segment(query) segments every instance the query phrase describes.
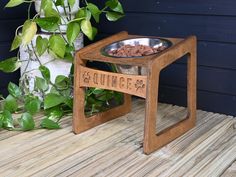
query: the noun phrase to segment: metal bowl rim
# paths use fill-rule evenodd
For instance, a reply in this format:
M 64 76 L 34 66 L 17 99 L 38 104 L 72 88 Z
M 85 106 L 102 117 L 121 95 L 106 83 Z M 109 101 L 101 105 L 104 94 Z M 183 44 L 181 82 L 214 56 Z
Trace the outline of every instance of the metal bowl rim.
M 107 54 L 109 53 L 105 52 L 105 49 L 109 46 L 114 44 L 117 43 L 124 41 L 136 39 L 156 39 L 166 42 L 168 45 L 166 49 L 172 46 L 174 44 L 169 40 L 164 38 L 156 37 L 137 37 L 133 38 L 129 38 L 121 40 L 116 41 L 109 44 L 100 49 L 101 54 L 107 57 L 116 58 L 143 58 L 149 56 L 156 55 L 162 52 L 162 51 L 160 52 L 147 55 L 143 56 L 139 56 L 123 57 L 114 56 Z

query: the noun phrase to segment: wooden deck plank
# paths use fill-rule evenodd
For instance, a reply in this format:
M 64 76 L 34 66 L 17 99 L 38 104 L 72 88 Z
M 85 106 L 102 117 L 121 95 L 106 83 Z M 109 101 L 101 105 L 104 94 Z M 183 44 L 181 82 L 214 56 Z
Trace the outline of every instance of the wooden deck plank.
M 202 172 L 204 170 L 203 167 L 207 166 L 218 154 L 214 154 L 214 151 L 217 151 L 217 148 L 215 149 L 212 147 L 217 146 L 215 147 L 222 146 L 221 141 L 222 141 L 228 138 L 229 133 L 226 132 L 231 128 L 232 122 L 227 123 L 223 122 L 221 123 L 226 125 L 221 127 L 217 127 L 217 126 L 211 130 L 215 131 L 210 137 L 205 139 L 202 143 L 200 143 L 194 147 L 195 148 L 185 154 L 185 152 L 183 153 L 183 157 L 179 160 L 177 164 L 173 164 L 169 169 L 160 175 L 161 176 L 169 176 L 167 175 L 176 176 L 184 176 L 186 173 L 186 176 L 193 175 L 198 172 Z M 229 146 L 234 142 L 230 141 L 232 142 L 227 142 L 228 147 Z M 220 149 L 220 153 L 224 150 L 224 146 Z M 197 164 L 202 163 L 201 165 L 202 169 L 197 167 L 201 166 Z M 211 154 L 210 158 L 206 155 Z M 206 175 L 198 175 L 201 176 L 208 176 Z M 215 128 L 219 128 L 218 130 L 216 129 Z M 214 175 L 212 176 L 216 176 L 218 175 Z
M 136 129 L 140 131 L 138 133 L 141 135 L 137 136 L 138 135 L 134 136 L 130 136 L 130 137 L 125 139 L 126 144 L 121 145 L 123 146 L 126 145 L 128 143 L 132 145 L 133 147 L 133 144 L 141 144 L 139 142 L 143 141 L 142 140 L 143 126 L 143 122 L 142 120 L 142 124 L 139 125 L 139 129 Z M 163 111 L 167 111 L 165 112 L 169 113 L 174 109 L 178 110 L 174 112 L 179 112 L 183 110 L 182 108 L 178 107 L 168 106 L 167 108 L 169 109 L 163 109 Z M 78 165 L 78 166 L 72 169 L 70 169 L 64 172 L 63 175 L 66 174 L 71 174 L 69 173 L 73 172 L 74 169 L 79 170 L 81 169 L 81 165 Z M 162 127 L 166 126 L 168 124 L 168 120 L 170 122 L 168 119 L 165 119 L 165 121 L 163 121 L 159 128 Z M 142 108 L 140 113 L 142 113 L 141 115 L 143 116 L 143 111 Z M 161 116 L 159 117 L 166 116 L 166 114 L 161 114 L 163 115 L 159 115 Z M 118 145 L 117 143 L 116 145 L 114 140 L 113 143 L 116 147 Z M 177 121 L 179 120 L 175 120 L 173 118 L 171 122 L 176 121 Z M 139 149 L 140 153 L 142 153 L 142 151 L 143 150 Z M 126 133 L 126 135 L 130 135 L 128 134 Z M 124 134 L 122 137 L 124 138 Z M 133 141 L 135 142 L 133 143 L 131 142 Z M 139 115 L 138 113 L 135 114 Z M 75 174 L 77 175 L 76 171 Z M 123 143 L 125 142 L 123 141 L 122 141 Z M 94 169 L 93 172 L 95 172 Z M 133 140 L 137 140 L 135 141 Z M 95 161 L 94 163 L 96 163 Z M 81 174 L 81 171 L 80 172 Z
M 194 134 L 191 136 L 185 136 L 186 139 L 188 139 L 188 144 L 186 144 L 184 140 L 178 139 L 180 143 L 174 143 L 174 142 L 170 143 L 170 145 L 173 143 L 177 145 L 175 146 L 173 146 L 165 147 L 153 154 L 159 161 L 159 162 L 154 163 L 156 164 L 156 168 L 153 174 L 158 174 L 164 171 L 165 171 L 176 163 L 176 161 L 179 161 L 182 157 L 183 152 L 181 151 L 188 149 L 191 144 L 191 138 L 193 142 L 194 142 L 192 137 L 198 138 L 198 134 Z M 132 171 L 135 173 L 140 174 L 140 171 L 138 171 L 143 169 L 138 165 L 136 165 L 134 166 L 125 172 Z M 212 127 L 212 121 L 209 121 L 205 127 L 205 131 L 208 132 Z M 193 147 L 197 144 L 201 143 L 200 142 L 199 140 Z M 144 167 L 146 168 L 150 166 L 148 165 Z M 119 169 L 115 172 L 117 173 L 119 170 Z M 192 149 L 188 150 L 191 151 L 191 150 Z M 173 165 L 172 163 L 173 160 Z
M 144 100 L 136 100 L 133 104 L 133 111 L 127 115 L 104 124 L 78 135 L 74 135 L 71 130 L 71 117 L 67 117 L 63 123 L 63 129 L 54 131 L 42 130 L 38 130 L 30 132 L 21 132 L 5 138 L 0 141 L 0 153 L 1 157 L 0 162 L 0 176 L 14 177 L 25 176 L 45 177 L 56 176 L 106 176 L 110 177 L 137 176 L 209 176 L 210 174 L 226 176 L 233 176 L 235 172 L 236 148 L 236 128 L 235 130 L 236 119 L 229 116 L 211 113 L 203 111 L 197 111 L 197 126 L 179 138 L 173 141 L 164 147 L 148 156 L 142 153 L 142 145 L 144 117 Z M 174 123 L 178 122 L 186 113 L 186 109 L 181 107 L 164 104 L 159 104 L 159 119 L 157 125 L 158 130 L 163 129 Z M 0 135 L 5 135 L 9 132 L 3 131 Z
M 119 132 L 107 139 L 106 138 L 104 142 L 98 142 L 95 146 L 99 149 L 98 153 L 102 153 L 101 152 L 102 149 L 106 148 L 106 150 L 111 146 L 117 146 L 127 144 L 127 142 L 132 142 L 132 140 L 139 139 L 136 144 L 140 145 L 139 144 L 140 141 L 141 143 L 143 128 L 143 119 L 139 116 L 143 116 L 143 109 L 134 110 L 138 116 L 136 116 L 128 115 L 127 120 L 126 118 L 124 119 L 125 123 L 127 123 L 131 125 L 130 127 L 126 127 L 126 129 Z M 84 162 L 84 158 L 80 158 L 83 157 L 81 153 L 76 153 L 75 156 L 71 157 L 75 160 L 70 159 L 72 158 L 61 160 L 59 163 L 63 163 L 68 164 L 68 163 L 70 164 L 66 166 L 74 166 L 74 162 L 80 164 L 80 168 L 82 167 L 80 163 L 82 159 Z M 91 148 L 89 147 L 85 149 L 88 151 L 86 158 L 90 161 L 89 157 L 96 155 L 97 150 L 96 148 L 95 150 L 93 146 Z M 58 174 L 54 174 L 59 171 L 57 167 L 57 166 L 61 166 L 58 163 L 54 165 L 49 168 L 54 168 L 53 172 L 55 173 L 52 175 L 59 175 Z M 166 111 L 171 110 L 172 106 L 168 106 L 163 110 L 167 109 L 168 110 Z M 73 169 L 69 169 L 70 173 L 73 171 Z M 69 174 L 68 170 L 65 172 Z M 136 143 L 132 143 L 132 145 L 134 144 Z M 66 161 L 66 163 L 64 162 L 62 161 Z M 44 172 L 44 174 L 42 176 L 46 174 Z M 140 106 L 143 107 L 143 105 Z M 128 122 L 133 122 L 131 123 Z
M 226 171 L 225 169 L 225 172 L 220 176 L 223 177 L 235 177 L 236 175 L 236 161 L 234 161 L 229 168 L 228 167 Z
M 37 171 L 47 167 L 48 166 L 59 161 L 72 154 L 88 147 L 99 142 L 104 139 L 106 139 L 111 136 L 116 134 L 116 133 L 129 127 L 130 126 L 127 122 L 125 118 L 121 119 L 117 119 L 116 124 L 109 122 L 108 124 L 99 126 L 91 130 L 79 135 L 75 136 L 70 130 L 64 129 L 57 131 L 64 131 L 70 133 L 65 135 L 67 137 L 55 137 L 55 142 L 51 143 L 50 141 L 44 144 L 43 143 L 44 148 L 42 148 L 38 151 L 32 150 L 31 149 L 24 154 L 23 158 L 18 159 L 15 161 L 11 161 L 11 163 L 5 160 L 4 163 L 5 163 L 4 168 L 0 168 L 0 174 L 8 176 L 15 174 L 19 176 L 34 173 L 37 169 Z M 40 166 L 34 166 L 34 162 L 40 164 Z M 132 116 L 132 120 L 137 118 Z M 136 120 L 132 122 L 136 125 Z M 17 168 L 17 174 L 15 172 Z M 38 141 L 37 139 L 34 141 Z

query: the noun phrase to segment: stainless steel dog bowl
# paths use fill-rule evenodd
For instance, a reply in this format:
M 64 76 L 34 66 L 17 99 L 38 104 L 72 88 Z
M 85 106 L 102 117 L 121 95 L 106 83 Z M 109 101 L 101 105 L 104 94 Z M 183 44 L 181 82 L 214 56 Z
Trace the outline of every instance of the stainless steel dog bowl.
M 172 44 L 172 42 L 168 40 L 160 38 L 150 38 L 144 37 L 146 38 L 135 38 L 118 41 L 110 44 L 104 47 L 101 51 L 101 53 L 105 56 L 116 58 L 125 58 L 123 57 L 121 57 L 110 55 L 109 52 L 110 51 L 116 50 L 121 47 L 125 45 L 131 45 L 133 46 L 138 45 L 142 45 L 149 46 L 154 48 L 163 47 L 161 46 L 165 47 L 165 49 L 171 46 Z M 146 68 L 144 67 L 134 66 L 126 65 L 116 64 L 116 67 L 118 71 L 124 74 L 146 75 Z M 133 57 L 125 57 L 127 58 L 141 58 L 145 59 L 145 56 L 137 56 Z M 158 53 L 153 53 L 155 54 L 145 55 L 147 56 L 154 55 Z

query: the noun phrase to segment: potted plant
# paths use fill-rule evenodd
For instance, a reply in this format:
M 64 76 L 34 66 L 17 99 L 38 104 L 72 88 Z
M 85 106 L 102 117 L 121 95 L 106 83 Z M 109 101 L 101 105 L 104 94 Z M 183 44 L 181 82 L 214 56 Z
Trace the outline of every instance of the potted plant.
M 60 128 L 59 121 L 64 115 L 72 113 L 72 109 L 73 97 L 72 93 L 73 87 L 73 57 L 75 52 L 78 48 L 75 42 L 82 33 L 89 39 L 93 40 L 97 33 L 97 29 L 92 24 L 99 23 L 101 14 L 104 14 L 109 21 L 115 21 L 124 16 L 123 8 L 118 0 L 106 0 L 103 9 L 92 3 L 85 1 L 80 2 L 80 8 L 78 8 L 79 1 L 75 0 L 37 0 L 33 1 L 15 0 L 10 0 L 6 5 L 8 8 L 17 6 L 23 3 L 29 3 L 28 14 L 28 18 L 22 25 L 17 28 L 14 39 L 12 43 L 11 50 L 20 49 L 17 56 L 10 58 L 0 62 L 0 70 L 7 72 L 13 72 L 20 68 L 22 69 L 19 87 L 13 83 L 9 83 L 8 88 L 9 94 L 6 98 L 2 98 L 4 103 L 3 107 L 0 111 L 0 127 L 12 130 L 31 130 L 36 128 L 35 122 L 33 117 L 43 108 L 45 116 L 41 121 L 39 126 L 42 128 L 53 129 Z M 102 111 L 112 102 L 119 103 L 122 99 L 122 95 L 116 92 L 94 88 L 90 88 L 86 90 L 86 113 L 91 114 Z M 63 61 L 70 64 L 68 68 L 68 73 L 56 75 L 52 80 L 53 69 L 49 68 L 47 64 L 55 61 Z M 35 2 L 37 13 L 31 18 L 31 6 Z M 33 78 L 32 84 L 29 73 L 33 70 L 39 72 Z M 30 62 L 38 63 L 34 69 L 28 69 Z M 12 114 L 17 113 L 20 115 L 19 119 L 13 120 Z M 47 62 L 42 59 L 45 55 L 53 58 Z M 28 87 L 31 83 L 32 88 Z M 43 32 L 39 32 L 41 28 Z M 24 57 L 26 55 L 29 57 Z

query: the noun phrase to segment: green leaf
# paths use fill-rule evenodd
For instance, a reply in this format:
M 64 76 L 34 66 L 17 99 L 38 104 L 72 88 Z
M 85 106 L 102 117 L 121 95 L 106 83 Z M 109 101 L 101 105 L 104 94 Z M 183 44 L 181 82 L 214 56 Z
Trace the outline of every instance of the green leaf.
M 104 92 L 104 89 L 96 88 L 91 92 L 94 94 L 100 94 Z
M 107 6 L 111 9 L 116 12 L 122 13 L 123 14 L 124 13 L 123 8 L 121 4 L 118 0 L 110 0 L 106 2 L 106 6 Z
M 48 109 L 53 107 L 59 105 L 64 102 L 65 98 L 63 96 L 53 93 L 49 93 L 45 96 L 44 103 L 44 109 Z
M 48 90 L 49 88 L 49 86 L 46 80 L 42 78 L 36 76 L 35 81 L 35 85 L 36 89 L 38 89 L 44 92 Z
M 36 23 L 30 20 L 26 20 L 24 24 L 23 23 L 22 34 L 22 44 L 25 45 L 29 44 L 35 35 L 36 35 L 37 31 L 37 27 Z
M 73 63 L 74 58 L 74 54 L 72 53 L 76 50 L 75 49 L 74 47 L 69 45 L 68 43 L 66 46 L 66 50 L 64 58 L 65 59 L 72 63 Z
M 61 90 L 65 90 L 65 89 L 69 88 L 69 84 L 70 82 L 68 77 L 62 75 L 58 75 L 55 80 L 55 84 L 57 88 L 57 89 Z
M 58 6 L 64 6 L 64 0 L 56 0 L 56 1 L 55 5 Z
M 117 68 L 115 64 L 110 63 L 109 65 L 108 63 L 108 67 L 110 67 L 111 71 L 117 73 L 118 72 Z
M 93 39 L 93 31 L 91 23 L 89 20 L 83 20 L 81 23 L 81 29 L 84 34 L 91 40 Z
M 68 24 L 66 33 L 67 37 L 68 40 L 70 45 L 72 45 L 72 44 L 75 40 L 79 34 L 80 32 L 80 27 L 79 23 L 73 22 Z
M 23 3 L 25 1 L 23 0 L 10 0 L 6 5 L 5 7 L 14 7 L 19 5 Z
M 60 21 L 61 20 L 57 17 L 53 16 L 52 17 L 48 17 L 40 18 L 35 19 L 35 22 L 43 29 L 49 31 L 54 31 L 58 29 L 58 25 Z
M 114 92 L 114 95 L 113 95 L 116 102 L 116 104 L 121 104 L 123 100 L 123 94 L 119 92 Z
M 39 99 L 36 97 L 37 98 L 30 99 L 25 103 L 25 107 L 26 111 L 33 115 L 38 112 L 39 112 L 41 103 Z
M 91 18 L 91 12 L 84 7 L 82 8 L 80 8 L 76 15 L 76 18 L 74 19 L 79 19 L 79 22 L 81 19 L 85 19 L 90 20 Z
M 20 68 L 21 64 L 17 57 L 13 57 L 11 58 L 10 58 L 0 62 L 0 70 L 2 70 L 4 72 L 8 73 L 13 72 Z
M 52 9 L 52 5 L 53 6 L 52 0 L 41 0 L 41 7 L 39 7 L 43 10 L 48 9 Z
M 124 14 L 124 11 L 122 6 L 120 2 L 118 2 L 117 6 L 114 8 L 112 8 L 113 11 L 118 12 Z
M 10 94 L 11 95 L 16 98 L 20 97 L 22 94 L 22 92 L 20 88 L 15 84 L 11 82 L 8 84 L 8 91 Z
M 3 128 L 3 121 L 4 117 L 1 113 L 0 115 L 0 129 Z
M 2 127 L 5 128 L 14 128 L 12 115 L 8 110 L 4 110 L 2 114 L 3 117 L 2 122 Z
M 60 129 L 60 125 L 56 122 L 54 122 L 54 121 L 47 118 L 46 118 L 42 120 L 40 125 L 42 128 L 51 129 Z
M 69 89 L 60 90 L 60 94 L 64 96 L 65 98 L 66 99 L 71 97 L 72 92 L 71 88 L 73 86 L 71 84 L 70 86 L 72 86 L 68 88 Z M 65 103 L 65 102 L 64 101 L 64 103 Z
M 43 38 L 40 36 L 38 36 L 36 40 L 36 48 L 39 55 L 40 56 L 47 50 L 48 44 L 48 39 L 47 38 Z
M 73 107 L 73 98 L 66 98 L 66 100 L 64 102 L 68 107 L 72 109 Z
M 117 12 L 106 12 L 106 18 L 110 21 L 116 21 L 121 18 L 124 17 L 124 14 Z
M 19 124 L 21 127 L 23 131 L 27 131 L 31 130 L 35 128 L 35 123 L 33 118 L 31 114 L 29 113 L 23 113 L 20 119 L 19 120 Z
M 70 70 L 69 78 L 70 78 L 72 86 L 74 83 L 74 63 L 72 63 Z
M 52 8 L 48 9 L 50 8 L 46 9 L 45 9 L 44 13 L 45 11 L 45 17 L 54 17 L 58 18 L 58 24 L 59 24 L 61 20 L 60 19 L 60 14 L 54 9 Z
M 66 44 L 63 38 L 59 35 L 52 35 L 49 39 L 49 46 L 50 50 L 60 58 L 63 58 L 65 54 L 66 46 Z
M 41 10 L 45 11 L 44 12 L 45 17 L 54 17 L 58 18 L 59 22 L 60 20 L 60 16 L 58 12 L 53 8 L 53 1 L 51 0 L 41 0 Z M 62 3 L 64 2 L 59 2 Z
M 46 79 L 48 82 L 50 79 L 50 70 L 45 66 L 40 66 L 39 69 L 44 79 Z
M 22 40 L 21 36 L 17 35 L 14 37 L 14 39 L 12 43 L 10 51 L 11 50 L 12 51 L 16 49 L 21 45 L 22 41 Z
M 105 102 L 109 100 L 107 96 L 107 95 L 106 91 L 104 94 L 98 96 L 97 99 L 100 101 Z
M 108 101 L 109 100 L 113 99 L 114 95 L 114 91 L 108 91 L 110 90 L 106 91 L 106 96 Z
M 60 94 L 58 90 L 53 86 L 52 86 L 50 90 L 50 94 L 51 93 L 59 95 Z
M 75 51 L 75 48 L 71 45 L 67 44 L 66 47 L 66 52 L 70 53 Z
M 5 100 L 4 109 L 10 111 L 11 112 L 15 112 L 17 110 L 18 106 L 17 101 L 12 95 L 8 95 L 6 99 Z
M 56 106 L 58 107 L 54 107 L 48 110 L 47 113 L 47 118 L 56 122 L 58 122 L 62 117 L 64 113 L 60 106 Z
M 99 19 L 101 12 L 98 7 L 94 4 L 93 3 L 89 3 L 88 2 L 87 7 L 91 13 L 96 22 L 99 23 Z
M 71 8 L 73 8 L 74 4 L 75 4 L 75 0 L 68 0 L 68 2 Z
M 72 63 L 74 59 L 74 57 L 71 53 L 67 53 L 66 51 L 64 58 L 66 60 Z
M 119 1 L 117 0 L 108 0 L 105 4 L 106 6 L 111 8 L 112 9 L 116 8 L 118 5 Z
M 76 14 L 76 16 L 75 17 L 80 19 L 81 18 L 86 18 L 86 9 L 87 8 L 84 7 L 80 8 Z
M 97 32 L 97 28 L 93 27 L 92 28 L 93 35 L 92 40 L 93 40 L 95 36 L 96 36 L 98 31 Z

